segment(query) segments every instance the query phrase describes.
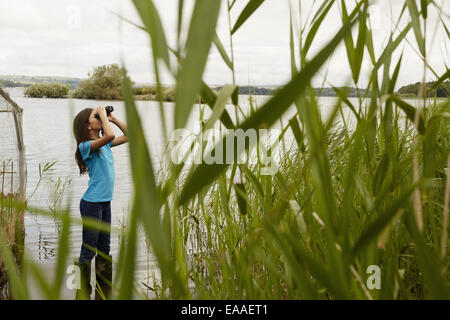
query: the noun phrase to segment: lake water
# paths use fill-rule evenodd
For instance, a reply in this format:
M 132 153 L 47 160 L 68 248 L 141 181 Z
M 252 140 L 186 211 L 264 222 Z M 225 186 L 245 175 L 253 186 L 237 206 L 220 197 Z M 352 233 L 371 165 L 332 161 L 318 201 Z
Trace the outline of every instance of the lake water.
M 41 183 L 33 197 L 28 201 L 28 205 L 48 209 L 51 204 L 49 201 L 59 177 L 62 182 L 70 180 L 62 199 L 62 205 L 70 209 L 71 215 L 79 217 L 79 203 L 82 195 L 86 190 L 89 179 L 88 175 L 80 176 L 79 171 L 74 159 L 76 144 L 72 131 L 73 120 L 75 115 L 84 108 L 110 105 L 114 106 L 114 112 L 118 118 L 126 122 L 125 108 L 123 102 L 61 99 L 36 99 L 23 97 L 23 92 L 18 89 L 12 89 L 9 94 L 23 110 L 23 132 L 25 145 L 28 175 L 27 180 L 27 197 L 28 199 L 39 181 L 39 164 L 56 161 L 52 171 Z M 45 268 L 51 270 L 57 258 L 58 226 L 54 219 L 26 211 L 25 220 L 25 242 L 27 258 L 37 261 Z M 114 198 L 112 202 L 112 226 L 118 229 L 123 225 L 126 214 L 131 209 L 134 189 L 130 167 L 128 144 L 112 148 L 115 164 L 115 177 Z M 158 103 L 151 101 L 136 101 L 137 108 L 145 132 L 145 136 L 155 167 L 158 168 L 164 144 Z M 140 233 L 139 252 L 137 259 L 136 281 L 138 286 L 144 289 L 141 281 L 146 282 L 155 266 L 155 259 L 147 252 L 144 234 Z M 72 226 L 71 234 L 70 261 L 78 257 L 81 245 L 81 226 Z M 322 114 L 329 114 L 337 98 L 319 98 Z M 171 131 L 174 108 L 174 103 L 164 103 L 168 130 Z M 113 230 L 111 240 L 111 254 L 116 258 L 118 257 L 119 239 L 118 232 Z M 199 109 L 196 105 L 188 122 L 187 128 L 198 129 Z M 245 113 L 249 109 L 248 96 L 240 96 L 240 103 Z M 284 124 L 296 113 L 293 106 L 287 111 L 282 120 Z M 256 96 L 256 103 L 260 106 L 269 97 L 265 96 Z M 234 112 L 231 105 L 226 107 L 233 119 Z M 286 139 L 292 142 L 292 135 L 289 129 Z M 74 293 L 66 292 L 65 298 L 70 299 Z M 120 129 L 113 125 L 117 135 L 121 134 Z M 275 127 L 280 127 L 280 123 L 276 122 Z M 37 291 L 35 298 L 41 296 Z

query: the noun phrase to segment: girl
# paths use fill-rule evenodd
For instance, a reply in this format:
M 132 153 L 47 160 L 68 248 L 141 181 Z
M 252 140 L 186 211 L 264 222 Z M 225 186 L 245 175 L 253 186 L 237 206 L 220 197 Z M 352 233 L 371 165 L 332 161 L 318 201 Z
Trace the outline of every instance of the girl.
M 77 290 L 76 299 L 89 299 L 93 289 L 90 284 L 91 262 L 97 252 L 103 253 L 97 255 L 95 261 L 97 280 L 100 290 L 96 290 L 96 299 L 104 297 L 108 298 L 110 294 L 112 277 L 112 258 L 109 254 L 110 248 L 111 208 L 110 203 L 113 197 L 115 173 L 113 155 L 110 148 L 123 144 L 128 141 L 126 134 L 127 129 L 126 125 L 111 113 L 107 115 L 105 108 L 101 106 L 96 109 L 87 108 L 78 113 L 74 120 L 73 129 L 77 145 L 75 157 L 81 175 L 88 173 L 90 178 L 87 189 L 80 200 L 80 214 L 84 223 L 86 218 L 95 219 L 101 221 L 102 225 L 106 225 L 108 232 L 86 228 L 83 222 L 82 241 L 82 245 L 78 263 L 80 270 L 81 288 Z M 111 122 L 118 126 L 125 135 L 115 137 Z M 95 117 L 98 113 L 100 120 Z M 99 135 L 102 130 L 102 136 Z

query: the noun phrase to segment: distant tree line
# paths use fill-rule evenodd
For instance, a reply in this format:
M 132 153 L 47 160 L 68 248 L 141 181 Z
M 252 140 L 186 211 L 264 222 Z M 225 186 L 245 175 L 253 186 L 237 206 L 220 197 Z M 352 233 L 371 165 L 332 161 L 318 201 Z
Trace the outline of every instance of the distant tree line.
M 450 92 L 450 81 L 446 81 L 438 85 L 436 88 L 432 89 L 435 86 L 436 82 L 427 82 L 426 87 L 427 97 L 448 97 Z M 402 96 L 419 97 L 420 95 L 420 88 L 424 85 L 420 82 L 416 82 L 415 84 L 412 84 L 401 87 L 398 91 L 398 94 Z
M 25 96 L 36 98 L 64 98 L 68 96 L 69 90 L 69 86 L 65 84 L 57 83 L 36 83 L 38 84 L 33 84 L 25 90 Z
M 239 95 L 271 95 L 275 94 L 277 90 L 269 89 L 271 88 L 266 88 L 251 86 L 239 86 Z M 339 87 L 340 91 L 346 92 L 347 97 L 354 97 L 363 96 L 367 93 L 365 89 L 356 88 L 350 87 Z M 314 88 L 316 96 L 337 96 L 333 88 Z M 215 91 L 219 91 L 223 87 L 218 87 Z
M 349 87 L 345 86 L 343 87 L 337 87 L 340 91 L 345 93 L 347 97 L 363 97 L 367 96 L 369 92 L 367 90 L 359 88 Z M 315 94 L 318 96 L 332 97 L 336 96 L 336 93 L 334 89 L 330 87 L 326 87 L 324 88 L 314 88 Z
M 33 83 L 60 83 L 69 86 L 70 89 L 74 89 L 77 87 L 80 82 L 80 80 L 75 78 L 73 79 L 61 79 L 57 77 L 31 77 L 30 79 L 26 79 L 26 81 L 30 81 Z M 24 86 L 30 86 L 28 83 L 28 85 L 24 84 Z
M 0 80 L 0 86 L 3 87 L 29 87 L 30 85 L 31 84 L 26 84 L 15 81 L 7 80 Z
M 272 95 L 274 92 L 274 90 L 267 88 L 258 87 L 254 86 L 239 86 L 238 90 L 238 94 L 241 95 Z M 220 86 L 213 89 L 217 94 L 223 87 L 224 86 Z
M 79 83 L 76 89 L 70 91 L 70 87 L 67 80 L 63 83 L 35 83 L 28 87 L 25 92 L 25 96 L 35 98 L 66 98 L 102 100 L 123 100 L 121 84 L 122 71 L 118 64 L 111 64 L 93 68 L 93 71 L 88 73 L 88 79 L 78 82 L 74 78 L 73 83 Z M 162 87 L 159 93 L 155 86 L 147 86 L 149 87 L 134 88 L 133 91 L 136 99 L 141 100 L 159 100 L 173 102 L 175 99 L 174 89 L 169 87 Z M 17 83 L 9 80 L 4 80 L 7 85 L 12 85 Z M 135 83 L 130 79 L 131 84 Z
M 242 95 L 251 95 L 249 94 L 256 95 L 271 95 L 273 94 L 273 90 L 268 88 L 255 87 L 251 86 L 239 86 L 239 94 Z
M 37 83 L 30 85 L 11 80 L 0 80 L 0 86 L 7 87 L 28 87 L 25 92 L 25 96 L 34 97 L 61 98 L 70 97 L 77 99 L 112 100 L 123 100 L 122 94 L 121 83 L 122 71 L 118 64 L 112 64 L 95 67 L 93 71 L 88 73 L 88 79 L 80 82 L 79 79 L 68 79 L 58 83 L 54 82 L 50 83 Z M 141 87 L 133 88 L 134 95 L 137 100 L 158 100 L 171 102 L 175 102 L 175 88 L 169 87 L 162 87 L 160 92 L 157 91 L 156 86 Z M 435 87 L 435 82 L 430 82 L 426 83 L 428 97 L 448 97 L 450 90 L 450 81 L 447 81 Z M 239 86 L 239 95 L 271 95 L 275 94 L 277 89 L 273 89 L 254 86 Z M 397 94 L 403 96 L 418 97 L 421 83 L 417 83 L 404 86 L 399 89 Z M 352 87 L 338 87 L 349 97 L 363 97 L 369 94 L 366 90 Z M 336 91 L 332 88 L 314 88 L 316 96 L 336 96 Z M 69 91 L 75 84 L 79 84 L 76 89 Z M 217 92 L 223 87 L 217 87 L 213 89 Z M 135 83 L 130 80 L 131 84 Z
M 88 79 L 80 82 L 77 89 L 73 90 L 70 94 L 71 98 L 82 99 L 109 100 L 123 100 L 121 84 L 122 70 L 118 64 L 111 64 L 95 67 L 93 71 L 88 74 Z M 163 87 L 160 92 L 157 91 L 156 86 L 149 86 L 147 87 L 134 88 L 133 91 L 135 98 L 139 100 L 156 100 L 169 101 L 171 102 L 175 100 L 175 96 L 173 88 Z M 129 79 L 132 84 L 135 83 Z
M 170 102 L 174 102 L 175 100 L 175 93 L 173 88 L 167 87 L 162 87 L 159 93 L 156 86 L 147 86 L 149 87 L 145 87 L 133 88 L 133 92 L 136 99 L 139 100 L 153 100 Z

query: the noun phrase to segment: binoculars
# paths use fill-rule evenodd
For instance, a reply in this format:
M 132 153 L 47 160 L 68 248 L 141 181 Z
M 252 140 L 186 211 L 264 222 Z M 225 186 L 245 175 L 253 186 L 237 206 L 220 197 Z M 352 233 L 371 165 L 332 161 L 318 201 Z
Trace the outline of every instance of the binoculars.
M 108 116 L 111 112 L 115 111 L 114 110 L 113 106 L 106 106 L 105 109 Z M 96 118 L 100 120 L 100 117 L 97 112 L 95 115 L 95 119 Z

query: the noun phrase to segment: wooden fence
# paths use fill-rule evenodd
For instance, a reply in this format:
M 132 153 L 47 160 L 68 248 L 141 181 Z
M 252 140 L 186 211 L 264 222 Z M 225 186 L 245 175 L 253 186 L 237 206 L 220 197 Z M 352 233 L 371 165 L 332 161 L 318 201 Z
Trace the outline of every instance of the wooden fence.
M 3 161 L 0 166 L 0 229 L 6 241 L 6 244 L 13 254 L 16 263 L 19 269 L 21 268 L 21 263 L 23 258 L 24 242 L 24 210 L 17 210 L 13 204 L 13 200 L 19 200 L 19 197 L 14 187 L 14 180 L 18 175 L 17 171 L 14 171 L 14 161 Z M 5 299 L 9 299 L 10 295 L 7 277 L 6 266 L 3 264 L 1 254 L 0 255 L 0 300 Z

